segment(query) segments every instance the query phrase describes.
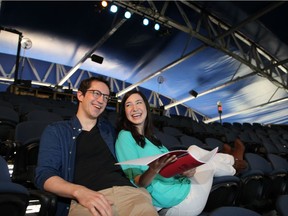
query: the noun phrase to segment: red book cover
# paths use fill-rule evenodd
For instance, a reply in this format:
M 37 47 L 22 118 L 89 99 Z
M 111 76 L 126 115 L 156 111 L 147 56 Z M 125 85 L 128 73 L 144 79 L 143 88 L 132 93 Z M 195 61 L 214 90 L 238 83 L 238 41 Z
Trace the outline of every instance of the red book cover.
M 160 170 L 159 174 L 167 178 L 171 177 L 175 175 L 183 173 L 183 172 L 201 165 L 205 163 L 194 158 L 191 154 L 187 153 L 185 153 L 177 156 L 177 160 L 174 162 L 167 165 Z

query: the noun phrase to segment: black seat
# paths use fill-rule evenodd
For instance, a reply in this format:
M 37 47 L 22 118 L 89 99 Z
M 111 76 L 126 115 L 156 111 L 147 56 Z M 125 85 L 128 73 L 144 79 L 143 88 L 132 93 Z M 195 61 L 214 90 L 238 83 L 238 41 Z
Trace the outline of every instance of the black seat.
M 240 179 L 236 176 L 223 176 L 219 177 L 214 177 L 213 182 L 213 183 L 204 211 L 206 212 L 210 212 L 213 210 L 222 206 L 234 206 L 235 204 L 236 199 L 239 193 L 240 187 Z
M 211 150 L 213 149 L 210 147 L 205 143 L 204 143 L 199 139 L 191 135 L 181 135 L 183 136 L 179 136 L 181 137 L 179 138 L 182 145 L 188 148 L 189 146 L 194 145 L 198 145 L 196 146 L 200 147 L 204 149 Z
M 208 146 L 209 148 L 213 149 L 217 147 L 218 147 L 218 151 L 221 152 L 223 148 L 224 143 L 220 140 L 216 138 L 211 137 L 207 137 L 206 139 L 205 137 L 205 142 Z
M 27 113 L 26 118 L 27 121 L 44 121 L 49 122 L 59 121 L 63 120 L 62 116 L 56 113 L 51 112 L 43 110 L 34 110 L 32 111 Z
M 238 196 L 236 202 L 236 204 L 250 209 L 258 209 L 261 204 L 263 192 L 264 178 L 264 172 L 259 169 L 253 169 L 253 167 L 251 167 L 251 160 L 247 160 L 248 165 L 247 169 L 242 171 L 238 175 L 241 181 L 241 188 Z M 244 158 L 246 159 L 245 155 L 249 154 L 245 152 Z
M 30 200 L 38 200 L 41 206 L 38 216 L 54 216 L 56 211 L 57 201 L 57 196 L 51 193 L 39 190 L 35 188 L 34 181 L 34 177 L 35 169 L 37 164 L 40 138 L 43 131 L 50 122 L 40 121 L 23 121 L 25 122 L 18 123 L 15 130 L 16 154 L 14 160 L 14 166 L 12 176 L 12 181 L 23 185 L 29 189 L 30 195 Z
M 253 206 L 259 211 L 266 211 L 273 207 L 275 203 L 276 199 L 283 189 L 283 184 L 286 184 L 283 176 L 286 173 L 282 170 L 273 169 L 271 163 L 263 157 L 257 154 L 253 153 L 247 153 L 243 156 L 247 162 L 249 166 L 249 170 L 262 173 L 262 176 L 258 176 L 258 185 L 256 180 L 254 188 L 245 188 L 252 191 L 258 188 L 259 192 L 258 196 L 254 198 L 254 203 L 255 205 L 257 200 L 257 205 Z M 250 191 L 246 191 L 246 193 L 248 192 Z
M 267 158 L 271 163 L 273 167 L 274 170 L 277 170 L 279 177 L 278 175 L 279 183 L 279 190 L 277 195 L 288 194 L 288 163 L 287 159 L 275 154 L 267 154 Z M 276 191 L 275 191 L 276 193 L 278 192 Z
M 15 149 L 13 144 L 15 129 L 16 126 L 19 121 L 19 116 L 17 112 L 13 109 L 7 106 L 0 106 L 0 155 L 4 157 L 7 160 L 13 158 Z
M 14 182 L 22 183 L 23 184 L 28 184 L 25 186 L 29 187 L 34 185 L 33 180 L 34 182 L 34 171 L 37 164 L 39 147 L 40 138 L 42 133 L 45 128 L 49 123 L 45 121 L 25 121 L 17 124 L 15 131 L 15 138 L 14 138 L 16 145 L 16 154 L 14 160 L 14 165 L 12 178 Z
M 26 212 L 27 207 L 29 203 L 29 193 L 27 189 L 23 186 L 19 184 L 13 183 L 11 180 L 8 167 L 6 160 L 2 157 L 0 155 L 0 174 L 1 172 L 0 179 L 0 209 L 1 215 L 6 216 L 24 216 Z
M 276 207 L 277 215 L 280 216 L 287 216 L 288 214 L 288 196 L 287 194 L 285 195 L 281 195 L 277 198 L 276 203 Z
M 262 216 L 259 213 L 252 210 L 240 207 L 232 206 L 234 207 L 229 207 L 223 206 L 225 207 L 221 207 L 214 210 L 207 215 L 212 216 Z
M 168 134 L 165 133 L 160 131 L 155 131 L 155 134 L 157 138 L 161 141 L 162 145 L 164 145 L 166 147 L 170 150 L 183 149 L 187 149 L 186 147 L 181 144 L 181 143 L 175 136 Z

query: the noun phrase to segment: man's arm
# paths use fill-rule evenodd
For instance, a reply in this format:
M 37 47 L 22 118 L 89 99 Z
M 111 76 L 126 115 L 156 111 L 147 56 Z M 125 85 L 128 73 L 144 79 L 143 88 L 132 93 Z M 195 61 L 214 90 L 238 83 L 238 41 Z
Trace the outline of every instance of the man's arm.
M 112 202 L 106 199 L 104 195 L 98 192 L 89 189 L 83 186 L 71 183 L 57 176 L 53 176 L 46 180 L 44 184 L 44 188 L 45 190 L 53 193 L 59 195 L 57 196 L 65 197 L 77 200 L 79 204 L 80 204 L 88 209 L 95 216 L 101 215 L 102 216 L 112 216 Z

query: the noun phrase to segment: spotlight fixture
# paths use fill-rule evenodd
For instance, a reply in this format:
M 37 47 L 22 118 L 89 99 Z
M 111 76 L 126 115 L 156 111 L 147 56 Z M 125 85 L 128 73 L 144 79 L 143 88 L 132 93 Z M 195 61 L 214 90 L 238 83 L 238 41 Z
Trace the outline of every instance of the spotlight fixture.
M 143 21 L 143 25 L 147 26 L 148 24 L 149 26 L 149 20 L 146 18 L 144 18 Z
M 157 32 L 160 28 L 160 24 L 159 23 L 155 23 L 154 28 Z
M 188 93 L 191 95 L 195 97 L 196 98 L 198 94 L 195 90 L 192 90 Z
M 131 12 L 130 11 L 126 11 L 124 15 L 125 18 L 127 19 L 131 18 Z
M 101 3 L 102 7 L 105 8 L 108 6 L 108 2 L 103 0 Z
M 111 5 L 110 10 L 112 13 L 116 13 L 118 11 L 118 7 L 115 5 Z
M 108 4 L 108 2 L 104 0 L 100 2 L 99 0 L 95 5 L 95 8 L 98 13 L 102 13 L 102 11 L 103 11 L 107 8 Z
M 104 59 L 104 58 L 95 54 L 92 54 L 91 56 L 91 60 L 94 62 L 101 64 L 102 64 L 102 63 Z

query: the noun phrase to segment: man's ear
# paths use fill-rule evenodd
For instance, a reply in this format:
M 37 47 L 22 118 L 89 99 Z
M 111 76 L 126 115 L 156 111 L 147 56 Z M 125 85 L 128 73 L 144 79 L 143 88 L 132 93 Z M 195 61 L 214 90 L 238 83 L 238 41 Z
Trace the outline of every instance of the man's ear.
M 79 102 L 83 102 L 82 101 L 84 97 L 83 93 L 81 91 L 77 91 L 77 98 Z

